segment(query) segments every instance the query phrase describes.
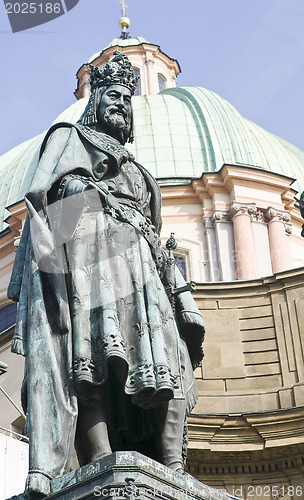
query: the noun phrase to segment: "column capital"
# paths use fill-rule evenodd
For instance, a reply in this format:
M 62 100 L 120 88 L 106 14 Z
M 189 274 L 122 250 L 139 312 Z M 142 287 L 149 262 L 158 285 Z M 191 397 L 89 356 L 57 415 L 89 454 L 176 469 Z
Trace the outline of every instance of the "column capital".
M 255 214 L 257 210 L 256 205 L 255 203 L 241 203 L 234 201 L 232 201 L 230 211 L 229 213 L 231 218 L 235 217 L 237 215 L 245 214 L 251 216 Z
M 208 228 L 213 227 L 214 223 L 213 225 L 213 217 L 207 216 L 203 216 L 203 221 L 205 228 Z
M 212 215 L 211 220 L 213 224 L 217 222 L 228 222 L 229 220 L 229 212 L 228 212 L 224 210 L 214 210 Z
M 279 210 L 272 207 L 268 207 L 265 214 L 265 219 L 266 217 L 267 222 L 277 221 L 281 221 L 283 223 L 288 223 L 291 219 L 290 213 L 287 211 L 283 210 Z

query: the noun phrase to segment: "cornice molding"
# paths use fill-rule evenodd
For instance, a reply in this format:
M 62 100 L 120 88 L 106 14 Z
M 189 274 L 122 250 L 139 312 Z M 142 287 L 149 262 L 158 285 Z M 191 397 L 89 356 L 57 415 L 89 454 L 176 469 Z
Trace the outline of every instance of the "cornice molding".
M 302 447 L 304 454 L 304 407 L 277 410 L 260 413 L 252 413 L 217 415 L 201 415 L 193 413 L 189 415 L 188 419 L 189 439 L 189 447 L 193 454 L 193 450 L 208 450 L 218 453 L 228 453 L 234 450 L 250 453 L 256 452 L 270 448 L 274 449 L 278 447 L 286 446 L 290 447 L 296 444 Z
M 286 483 L 286 478 L 290 473 L 292 476 L 303 475 L 304 471 L 304 446 L 302 443 L 289 446 L 285 446 L 254 451 L 212 451 L 199 449 L 188 449 L 186 470 L 197 478 L 203 478 L 206 482 L 206 476 L 220 477 L 247 475 L 261 479 L 261 473 L 265 481 L 268 474 L 272 478 L 282 476 L 283 483 L 277 485 L 278 489 Z
M 203 298 L 216 297 L 217 299 L 224 298 L 247 297 L 260 295 L 264 295 L 273 290 L 279 290 L 292 287 L 303 287 L 304 277 L 304 267 L 297 268 L 279 272 L 264 278 L 240 281 L 222 282 L 216 282 L 196 283 L 196 292 L 194 292 L 194 298 Z

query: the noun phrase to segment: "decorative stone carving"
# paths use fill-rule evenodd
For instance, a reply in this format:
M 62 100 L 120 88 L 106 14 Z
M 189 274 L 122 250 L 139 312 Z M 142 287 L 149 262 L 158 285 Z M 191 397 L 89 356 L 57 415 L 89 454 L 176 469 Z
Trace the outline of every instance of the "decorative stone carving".
M 286 223 L 288 222 L 284 223 L 284 225 L 285 231 L 288 236 L 292 234 L 292 224 L 290 223 Z
M 268 208 L 265 215 L 267 222 L 270 222 L 275 221 L 284 223 L 285 233 L 288 235 L 292 234 L 292 224 L 290 223 L 291 217 L 289 212 L 287 211 L 283 211 L 275 209 L 271 207 L 268 207 Z
M 222 210 L 214 210 L 211 220 L 212 220 L 213 224 L 217 222 L 229 222 L 229 212 Z
M 190 500 L 239 500 L 223 489 L 216 489 L 203 484 L 188 474 L 179 475 L 156 462 L 138 453 L 133 452 L 118 452 L 83 467 L 77 471 L 73 471 L 51 481 L 51 495 L 53 499 L 68 500 L 79 500 L 83 498 L 104 498 L 108 500 L 128 499 L 133 500 L 161 500 L 165 499 Z M 24 495 L 20 495 L 17 500 L 26 500 Z M 7 500 L 16 500 L 17 496 Z
M 235 216 L 240 214 L 244 214 L 252 216 L 256 214 L 257 210 L 255 204 L 251 203 L 241 203 L 233 201 L 231 204 L 230 214 L 231 218 L 235 217 Z
M 268 207 L 266 212 L 265 216 L 268 222 L 270 222 L 274 219 L 276 219 L 283 222 L 289 222 L 291 219 L 290 213 L 287 211 L 279 210 L 272 207 Z

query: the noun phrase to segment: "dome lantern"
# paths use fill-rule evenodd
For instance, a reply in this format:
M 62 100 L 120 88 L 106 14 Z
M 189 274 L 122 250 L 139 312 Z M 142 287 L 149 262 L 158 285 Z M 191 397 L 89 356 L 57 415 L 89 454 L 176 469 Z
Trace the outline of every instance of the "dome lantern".
M 126 15 L 126 11 L 127 5 L 125 4 L 125 0 L 120 0 L 120 4 L 122 5 L 122 16 L 119 21 L 120 28 L 122 29 L 121 38 L 124 39 L 130 38 L 129 34 L 127 31 L 127 30 L 130 26 L 130 20 Z
M 150 43 L 142 37 L 131 38 L 126 31 L 126 36 L 122 36 L 113 40 L 104 50 L 95 54 L 89 59 L 88 63 L 81 66 L 76 75 L 78 80 L 75 95 L 78 100 L 84 97 L 89 97 L 90 93 L 89 79 L 90 71 L 90 64 L 101 67 L 112 59 L 115 50 L 125 53 L 128 57 L 139 80 L 138 87 L 135 92 L 135 95 L 155 95 L 166 89 L 175 88 L 177 83 L 177 77 L 181 70 L 179 64 L 176 60 L 171 58 L 162 51 L 159 46 Z
M 90 93 L 90 64 L 100 68 L 112 59 L 115 50 L 125 53 L 128 57 L 133 67 L 135 75 L 138 79 L 138 84 L 134 95 L 155 95 L 164 90 L 176 87 L 177 83 L 177 77 L 181 70 L 178 62 L 165 54 L 158 45 L 152 44 L 142 37 L 131 37 L 127 30 L 130 26 L 130 20 L 126 15 L 126 10 L 127 6 L 124 0 L 119 0 L 122 7 L 122 16 L 118 22 L 122 30 L 120 38 L 116 38 L 103 50 L 95 54 L 89 59 L 88 63 L 81 66 L 76 75 L 78 80 L 77 84 L 77 88 L 74 93 L 77 99 L 89 97 Z

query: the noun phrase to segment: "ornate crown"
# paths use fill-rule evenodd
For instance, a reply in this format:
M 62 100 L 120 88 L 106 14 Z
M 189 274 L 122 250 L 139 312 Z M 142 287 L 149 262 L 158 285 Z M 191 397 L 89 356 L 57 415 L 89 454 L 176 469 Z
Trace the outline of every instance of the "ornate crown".
M 93 92 L 96 88 L 107 85 L 122 85 L 130 89 L 133 95 L 138 81 L 138 77 L 135 77 L 130 61 L 126 55 L 116 50 L 113 58 L 111 62 L 107 63 L 101 68 L 90 65 L 91 70 L 90 77 L 91 91 Z

